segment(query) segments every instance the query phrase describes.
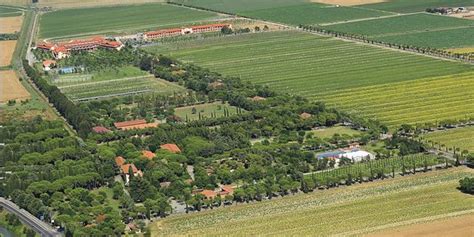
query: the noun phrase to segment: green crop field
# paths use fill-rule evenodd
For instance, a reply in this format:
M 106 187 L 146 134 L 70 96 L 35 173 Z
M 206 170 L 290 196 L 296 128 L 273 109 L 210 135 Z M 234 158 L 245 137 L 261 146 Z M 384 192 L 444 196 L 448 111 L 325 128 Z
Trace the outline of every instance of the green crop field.
M 439 144 L 443 144 L 447 147 L 450 148 L 454 147 L 459 148 L 462 150 L 467 150 L 470 152 L 474 152 L 474 127 L 463 127 L 465 128 L 448 129 L 450 130 L 432 132 L 423 136 L 426 141 L 430 141 L 435 142 Z
M 198 21 L 202 21 L 211 20 L 217 18 L 217 14 L 209 12 L 195 10 L 163 4 L 145 4 L 141 5 L 121 6 L 77 9 L 60 10 L 44 14 L 41 18 L 40 23 L 40 38 L 49 38 L 98 34 L 118 32 L 127 32 L 137 30 L 142 30 L 160 28 L 167 28 L 186 25 L 190 25 Z
M 228 112 L 229 115 L 234 115 L 238 113 L 237 107 L 232 106 L 228 104 L 223 104 L 219 102 L 209 103 L 190 106 L 175 108 L 175 114 L 184 120 L 188 120 L 189 121 L 202 119 L 206 118 L 210 118 L 214 116 L 217 118 L 222 117 Z M 193 108 L 197 109 L 195 113 L 193 113 Z
M 427 47 L 443 49 L 456 48 L 468 48 L 474 46 L 474 26 L 469 28 L 463 28 L 453 29 L 434 31 L 414 33 L 402 34 L 390 36 L 374 37 L 374 39 L 379 40 L 385 42 L 390 42 L 399 44 L 410 45 L 414 45 L 420 47 Z
M 472 39 L 474 35 L 474 21 L 470 20 L 429 14 L 420 13 L 418 14 L 397 16 L 385 18 L 346 23 L 328 25 L 323 28 L 335 31 L 367 36 L 368 38 L 380 40 L 386 42 L 401 44 L 414 45 L 424 47 L 446 48 L 457 47 L 465 47 L 474 45 L 474 41 Z
M 309 236 L 314 235 L 322 236 L 339 235 L 360 235 L 386 228 L 399 226 L 421 222 L 425 218 L 440 219 L 455 215 L 470 213 L 474 211 L 474 199 L 460 192 L 457 188 L 459 179 L 468 176 L 474 176 L 472 169 L 464 168 L 455 168 L 447 170 L 431 172 L 377 182 L 351 186 L 338 189 L 332 189 L 306 194 L 300 194 L 267 201 L 236 205 L 198 213 L 175 215 L 153 223 L 151 227 L 153 236 L 196 236 L 203 235 L 210 236 L 285 235 Z
M 62 75 L 54 79 L 50 79 L 51 83 L 55 85 L 70 98 L 75 101 L 83 100 L 89 98 L 105 98 L 128 95 L 135 93 L 148 93 L 171 94 L 175 92 L 180 92 L 184 91 L 184 88 L 172 83 L 160 79 L 156 79 L 155 77 L 144 72 L 137 68 L 131 67 L 122 67 L 124 68 L 112 69 L 90 74 L 72 74 Z
M 4 17 L 17 16 L 21 15 L 22 13 L 21 9 L 16 8 L 12 7 L 2 6 L 0 4 L 0 17 Z
M 276 90 L 304 96 L 316 100 L 326 101 L 330 104 L 371 117 L 375 116 L 391 126 L 397 126 L 403 123 L 421 123 L 429 121 L 466 117 L 474 114 L 474 104 L 473 95 L 467 88 L 474 88 L 474 77 L 472 73 L 473 66 L 459 63 L 434 59 L 422 56 L 337 40 L 305 33 L 289 31 L 243 35 L 232 37 L 220 37 L 201 40 L 171 43 L 147 49 L 153 52 L 167 54 L 187 62 L 191 62 L 227 75 L 236 76 L 259 84 L 268 85 Z
M 390 0 L 381 3 L 362 5 L 361 7 L 388 11 L 405 13 L 408 12 L 419 12 L 423 11 L 427 8 L 448 7 L 456 7 L 469 6 L 473 6 L 474 4 L 472 0 Z
M 344 21 L 356 19 L 382 16 L 391 14 L 391 13 L 362 8 L 346 7 L 336 7 L 329 5 L 315 3 L 304 0 L 280 0 L 276 1 L 272 0 L 245 0 L 241 1 L 227 0 L 174 0 L 173 2 L 186 5 L 236 14 L 244 16 L 293 25 L 306 24 L 315 24 Z

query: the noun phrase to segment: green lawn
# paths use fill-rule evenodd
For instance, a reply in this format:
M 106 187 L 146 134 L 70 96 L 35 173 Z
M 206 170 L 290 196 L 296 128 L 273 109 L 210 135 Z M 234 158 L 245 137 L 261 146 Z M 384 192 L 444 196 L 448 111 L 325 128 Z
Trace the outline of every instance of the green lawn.
M 109 206 L 113 208 L 117 211 L 120 212 L 120 201 L 118 200 L 113 199 L 113 192 L 111 188 L 106 187 L 102 187 L 97 189 L 92 190 L 92 193 L 97 194 L 98 196 L 99 192 L 105 192 L 107 195 L 106 201 L 109 205 Z
M 178 27 L 192 24 L 198 21 L 203 21 L 210 20 L 217 17 L 217 14 L 208 12 L 200 11 L 164 4 L 145 4 L 141 5 L 121 6 L 75 9 L 60 10 L 44 14 L 41 18 L 40 23 L 40 30 L 39 32 L 40 38 L 50 38 L 83 35 L 100 34 L 118 32 L 128 32 L 136 30 L 154 29 L 158 27 L 166 27 L 164 28 Z
M 330 105 L 355 113 L 359 113 L 364 116 L 377 118 L 391 126 L 395 127 L 403 123 L 418 123 L 439 121 L 445 119 L 456 119 L 474 116 L 474 96 L 471 92 L 474 88 L 474 79 L 473 66 L 459 63 L 434 59 L 427 57 L 327 38 L 299 32 L 289 31 L 242 35 L 233 37 L 223 37 L 166 44 L 146 49 L 152 52 L 166 54 L 184 61 L 194 63 L 226 75 L 236 76 L 255 83 L 269 86 L 276 90 L 304 96 L 311 99 L 325 101 Z
M 197 120 L 201 117 L 201 119 L 208 118 L 215 116 L 216 118 L 223 117 L 225 112 L 224 111 L 228 111 L 229 115 L 234 115 L 238 113 L 237 107 L 231 106 L 228 104 L 223 104 L 220 102 L 213 103 L 209 103 L 196 105 L 177 108 L 175 110 L 175 114 L 184 120 L 192 121 Z M 195 108 L 196 113 L 193 114 L 193 108 Z
M 322 138 L 330 138 L 334 135 L 336 134 L 340 134 L 340 135 L 344 134 L 352 136 L 356 136 L 362 134 L 360 131 L 355 130 L 348 127 L 342 126 L 335 126 L 333 127 L 326 128 L 315 130 L 310 131 L 307 133 L 311 133 L 315 136 Z
M 424 135 L 425 140 L 428 141 L 436 142 L 439 144 L 443 144 L 447 147 L 450 148 L 454 147 L 459 148 L 462 150 L 467 150 L 470 152 L 474 152 L 474 127 L 470 127 L 451 129 L 443 131 L 438 131 L 434 132 Z
M 405 224 L 418 222 L 425 218 L 437 216 L 439 218 L 456 213 L 472 211 L 474 206 L 474 199 L 468 195 L 460 192 L 457 188 L 459 179 L 468 176 L 474 176 L 472 169 L 464 168 L 454 168 L 449 170 L 438 171 L 376 182 L 322 191 L 318 190 L 309 194 L 299 194 L 268 201 L 257 202 L 249 204 L 241 204 L 198 213 L 175 215 L 153 223 L 151 227 L 153 236 L 193 236 L 204 235 L 209 236 L 286 235 L 306 236 L 311 235 L 325 236 L 334 235 L 360 235 L 377 230 L 388 224 L 393 228 Z
M 231 0 L 172 0 L 174 2 L 191 6 L 209 9 L 260 19 L 277 22 L 294 25 L 305 24 L 316 24 L 333 22 L 389 15 L 392 13 L 383 12 L 370 9 L 350 7 L 335 7 L 328 5 L 315 3 L 305 0 L 241 0 L 237 1 Z
M 426 8 L 449 7 L 473 6 L 474 4 L 472 0 L 390 0 L 381 3 L 362 5 L 361 7 L 374 9 L 404 13 L 409 12 L 418 12 L 425 11 Z

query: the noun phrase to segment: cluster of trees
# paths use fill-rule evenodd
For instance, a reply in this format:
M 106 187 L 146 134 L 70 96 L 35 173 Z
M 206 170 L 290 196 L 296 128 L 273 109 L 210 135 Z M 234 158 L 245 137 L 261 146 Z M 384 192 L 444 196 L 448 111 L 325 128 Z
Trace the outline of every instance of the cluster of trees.
M 111 183 L 116 172 L 113 166 L 113 159 L 93 143 L 84 143 L 69 135 L 64 128 L 64 124 L 60 121 L 44 121 L 39 116 L 29 121 L 12 121 L 0 128 L 0 139 L 6 144 L 0 147 L 0 153 L 2 165 L 0 176 L 4 178 L 0 182 L 0 196 L 9 197 L 18 205 L 34 215 L 47 221 L 54 220 L 56 225 L 62 226 L 68 236 L 103 236 L 118 235 L 123 233 L 124 227 L 123 220 L 119 210 L 113 208 L 107 200 L 107 196 L 104 192 L 96 194 L 92 191 L 98 187 Z
M 0 41 L 9 40 L 17 40 L 19 36 L 18 33 L 14 33 L 16 34 L 0 34 Z
M 305 30 L 311 31 L 336 37 L 343 38 L 360 41 L 366 43 L 381 45 L 392 48 L 420 53 L 434 56 L 460 60 L 468 62 L 472 62 L 474 60 L 471 54 L 467 53 L 463 54 L 459 53 L 454 53 L 441 49 L 411 45 L 399 44 L 392 42 L 385 42 L 370 38 L 364 35 L 342 32 L 335 31 L 328 29 L 319 28 L 318 26 L 314 26 L 300 25 L 299 27 Z
M 470 194 L 474 194 L 474 177 L 465 177 L 465 178 L 460 180 L 459 183 L 460 184 L 459 189 L 463 192 Z

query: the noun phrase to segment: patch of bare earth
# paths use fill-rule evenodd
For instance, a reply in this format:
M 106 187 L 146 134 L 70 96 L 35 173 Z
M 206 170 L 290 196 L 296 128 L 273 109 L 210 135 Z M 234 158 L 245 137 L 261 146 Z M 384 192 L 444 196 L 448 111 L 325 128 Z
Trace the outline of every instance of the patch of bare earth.
M 415 224 L 404 227 L 399 227 L 395 229 L 385 230 L 367 235 L 367 237 L 395 237 L 399 236 L 408 237 L 416 237 L 431 236 L 442 237 L 446 236 L 455 237 L 474 236 L 474 214 L 468 214 L 470 215 L 465 215 L 441 220 L 437 220 L 426 223 Z
M 0 103 L 5 103 L 9 101 L 10 100 L 23 100 L 28 99 L 31 97 L 27 90 L 25 89 L 19 80 L 15 72 L 11 70 L 7 70 L 9 71 L 0 71 Z
M 7 41 L 0 41 L 0 66 L 6 66 L 10 65 L 12 59 L 13 53 L 15 49 L 16 45 L 16 40 L 11 40 Z
M 17 32 L 19 32 L 21 28 L 22 24 L 23 16 L 16 16 L 14 17 L 0 17 L 0 34 L 9 34 Z
M 335 5 L 350 6 L 362 5 L 369 4 L 377 3 L 386 2 L 386 0 L 311 0 L 312 2 L 319 3 Z

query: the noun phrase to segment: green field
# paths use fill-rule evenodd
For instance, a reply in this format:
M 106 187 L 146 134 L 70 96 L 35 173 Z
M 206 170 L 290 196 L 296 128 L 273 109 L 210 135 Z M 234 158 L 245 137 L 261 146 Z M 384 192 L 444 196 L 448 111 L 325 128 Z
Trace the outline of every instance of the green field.
M 423 136 L 426 141 L 436 142 L 439 144 L 443 144 L 447 147 L 450 148 L 454 147 L 459 148 L 462 150 L 467 150 L 470 152 L 474 152 L 474 127 L 470 127 L 451 129 L 443 131 L 438 131 L 427 134 Z
M 466 176 L 474 176 L 472 169 L 462 168 L 455 168 L 447 170 L 438 171 L 376 182 L 346 187 L 284 197 L 275 200 L 236 205 L 198 213 L 186 214 L 171 216 L 152 224 L 152 236 L 197 236 L 201 235 L 214 236 L 296 235 L 300 236 L 359 235 L 386 228 L 421 222 L 425 218 L 440 218 L 474 211 L 474 199 L 456 189 L 459 179 Z
M 177 85 L 157 78 L 137 68 L 129 66 L 121 68 L 107 70 L 90 74 L 74 74 L 60 75 L 59 78 L 50 79 L 51 83 L 55 85 L 72 100 L 83 100 L 91 97 L 104 98 L 129 95 L 135 93 L 139 94 L 144 93 L 148 93 L 171 94 L 175 92 L 181 92 L 185 89 Z
M 347 7 L 334 7 L 329 5 L 314 3 L 304 0 L 252 0 L 243 0 L 239 1 L 229 0 L 175 0 L 172 2 L 219 11 L 236 14 L 248 17 L 260 19 L 293 25 L 306 24 L 315 24 L 344 21 L 356 19 L 382 16 L 391 14 L 392 13 L 383 12 L 370 9 Z
M 260 84 L 267 85 L 277 90 L 307 97 L 312 99 L 327 101 L 328 103 L 365 116 L 375 116 L 392 127 L 405 123 L 420 123 L 437 120 L 461 118 L 474 114 L 474 96 L 468 88 L 474 88 L 474 74 L 465 72 L 472 72 L 473 66 L 446 61 L 358 44 L 297 32 L 289 31 L 243 35 L 234 37 L 223 37 L 201 40 L 172 43 L 146 49 L 153 52 L 167 54 L 187 62 L 191 62 L 227 75 L 235 76 Z
M 49 38 L 98 34 L 124 32 L 128 32 L 136 30 L 154 29 L 158 27 L 168 28 L 193 24 L 197 21 L 202 21 L 211 20 L 217 18 L 217 14 L 163 4 L 145 4 L 141 5 L 121 6 L 60 10 L 44 14 L 41 18 L 39 34 L 40 38 Z
M 449 7 L 473 6 L 474 4 L 472 0 L 390 0 L 382 3 L 362 5 L 361 7 L 381 10 L 404 13 L 409 12 L 418 12 L 425 11 L 426 8 Z
M 17 16 L 21 15 L 22 13 L 21 9 L 12 7 L 2 6 L 0 4 L 0 17 L 4 17 Z
M 348 127 L 342 126 L 336 126 L 332 127 L 315 130 L 314 130 L 307 132 L 313 134 L 313 135 L 324 139 L 325 138 L 330 138 L 334 135 L 336 134 L 340 134 L 340 135 L 344 134 L 352 136 L 357 136 L 361 134 L 362 134 L 362 132 L 352 129 Z
M 385 18 L 346 23 L 336 24 L 325 26 L 323 28 L 335 31 L 359 35 L 363 35 L 371 39 L 376 39 L 381 41 L 400 44 L 413 45 L 424 47 L 446 48 L 457 47 L 464 47 L 474 45 L 474 41 L 472 39 L 474 35 L 474 21 L 465 19 L 420 13 L 421 14 L 405 15 Z
M 192 121 L 197 120 L 201 117 L 201 119 L 208 118 L 215 116 L 216 118 L 223 117 L 225 112 L 224 111 L 228 111 L 229 115 L 234 115 L 238 113 L 237 108 L 228 104 L 223 104 L 220 102 L 213 103 L 209 103 L 190 106 L 175 108 L 175 114 L 184 120 Z M 196 109 L 196 113 L 192 114 L 194 107 Z

